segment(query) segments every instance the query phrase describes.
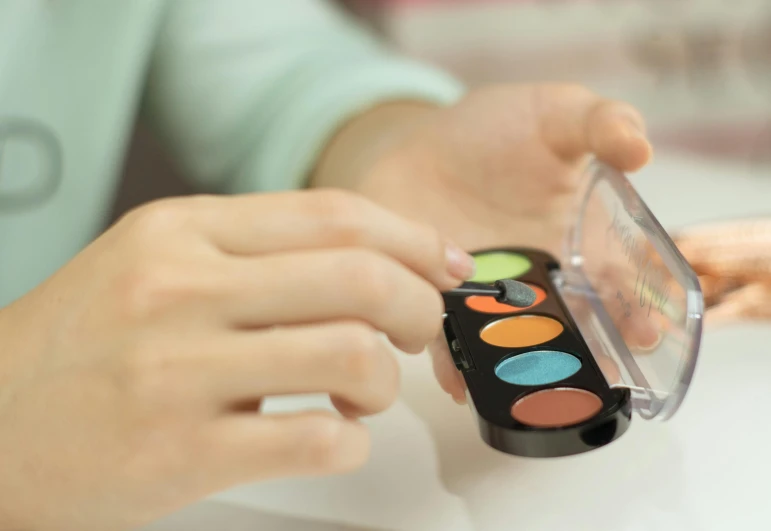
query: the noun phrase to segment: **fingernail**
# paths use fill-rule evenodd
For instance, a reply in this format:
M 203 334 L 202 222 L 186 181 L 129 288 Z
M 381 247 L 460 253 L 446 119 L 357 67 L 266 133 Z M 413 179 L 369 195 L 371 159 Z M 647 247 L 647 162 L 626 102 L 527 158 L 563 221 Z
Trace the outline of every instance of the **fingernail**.
M 466 403 L 465 399 L 462 399 L 457 397 L 453 397 L 454 402 L 459 405 L 463 406 L 467 404 Z
M 476 267 L 473 257 L 452 243 L 446 244 L 446 259 L 448 272 L 453 276 L 461 280 L 467 280 L 473 277 L 476 271 Z

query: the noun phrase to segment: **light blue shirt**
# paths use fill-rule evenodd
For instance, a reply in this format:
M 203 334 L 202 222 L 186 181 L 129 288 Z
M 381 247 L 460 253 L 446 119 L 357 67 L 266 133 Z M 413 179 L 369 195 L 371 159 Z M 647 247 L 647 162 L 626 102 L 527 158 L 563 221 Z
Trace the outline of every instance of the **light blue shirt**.
M 189 178 L 205 191 L 231 193 L 289 189 L 303 186 L 311 166 L 328 138 L 346 119 L 383 100 L 410 98 L 449 104 L 460 96 L 463 89 L 453 78 L 393 55 L 332 5 L 318 0 L 0 0 L 0 306 L 6 305 L 36 286 L 88 244 L 101 230 L 113 200 L 131 128 L 138 112 L 144 112 Z

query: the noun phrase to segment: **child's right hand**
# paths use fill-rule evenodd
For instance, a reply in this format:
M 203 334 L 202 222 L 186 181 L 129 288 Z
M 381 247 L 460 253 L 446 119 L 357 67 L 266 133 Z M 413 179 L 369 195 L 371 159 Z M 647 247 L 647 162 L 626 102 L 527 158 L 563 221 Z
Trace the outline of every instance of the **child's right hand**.
M 354 417 L 383 411 L 397 398 L 397 365 L 380 331 L 406 352 L 418 352 L 440 332 L 443 307 L 440 291 L 455 287 L 472 274 L 473 262 L 431 228 L 405 220 L 353 195 L 334 190 L 252 196 L 183 198 L 157 202 L 130 213 L 41 286 L 0 312 L 0 528 L 64 531 L 119 530 L 143 524 L 216 491 L 244 482 L 287 476 L 343 473 L 362 465 L 368 456 L 368 434 Z M 259 415 L 259 401 L 268 395 L 328 393 L 343 416 L 314 412 L 280 415 Z

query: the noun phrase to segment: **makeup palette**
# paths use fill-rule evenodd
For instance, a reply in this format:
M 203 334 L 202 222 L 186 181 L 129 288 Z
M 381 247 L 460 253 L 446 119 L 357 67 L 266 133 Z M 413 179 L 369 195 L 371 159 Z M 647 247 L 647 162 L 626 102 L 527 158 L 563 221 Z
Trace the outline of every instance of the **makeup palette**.
M 597 161 L 583 175 L 574 223 L 569 232 L 561 261 L 542 250 L 527 248 L 486 249 L 474 254 L 478 270 L 473 282 L 489 283 L 508 278 L 526 283 L 536 291 L 536 301 L 529 308 L 513 308 L 486 296 L 445 297 L 444 331 L 455 365 L 465 378 L 469 403 L 486 444 L 504 452 L 525 457 L 557 457 L 582 453 L 610 444 L 626 431 L 634 414 L 644 419 L 669 420 L 682 403 L 695 368 L 701 336 L 704 301 L 696 275 L 623 174 Z

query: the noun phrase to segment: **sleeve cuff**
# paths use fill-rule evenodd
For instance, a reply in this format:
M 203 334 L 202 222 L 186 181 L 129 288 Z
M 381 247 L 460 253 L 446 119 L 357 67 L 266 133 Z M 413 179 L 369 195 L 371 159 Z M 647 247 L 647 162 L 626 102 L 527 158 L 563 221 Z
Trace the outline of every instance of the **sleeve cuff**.
M 362 66 L 347 64 L 342 69 L 326 71 L 322 80 L 306 90 L 307 95 L 282 113 L 280 123 L 274 123 L 264 149 L 251 155 L 252 163 L 244 164 L 234 183 L 235 192 L 276 191 L 304 188 L 311 170 L 330 138 L 344 123 L 372 106 L 389 101 L 412 99 L 443 105 L 453 104 L 461 98 L 465 91 L 464 86 L 454 78 L 435 69 L 399 58 L 380 60 L 373 66 L 370 59 Z

